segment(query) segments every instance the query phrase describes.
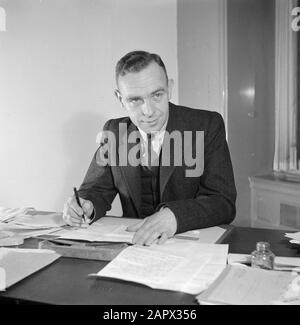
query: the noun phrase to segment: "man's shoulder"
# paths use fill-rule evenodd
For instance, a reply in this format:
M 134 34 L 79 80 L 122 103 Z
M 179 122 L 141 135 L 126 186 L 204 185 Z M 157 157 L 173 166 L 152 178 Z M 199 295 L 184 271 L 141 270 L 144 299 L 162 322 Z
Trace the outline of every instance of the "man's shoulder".
M 170 103 L 170 109 L 172 110 L 173 114 L 177 115 L 178 117 L 182 117 L 186 120 L 194 121 L 197 122 L 201 121 L 203 123 L 209 123 L 216 120 L 222 121 L 223 119 L 220 113 L 219 113 L 215 111 L 210 111 L 205 109 L 197 108 L 193 108 L 185 106 L 180 105 L 176 105 L 172 103 Z
M 127 125 L 131 124 L 131 121 L 129 117 L 127 116 L 126 116 L 118 118 L 110 119 L 105 123 L 104 128 L 104 129 L 113 131 L 117 131 L 119 129 L 119 125 L 121 124 L 125 124 Z

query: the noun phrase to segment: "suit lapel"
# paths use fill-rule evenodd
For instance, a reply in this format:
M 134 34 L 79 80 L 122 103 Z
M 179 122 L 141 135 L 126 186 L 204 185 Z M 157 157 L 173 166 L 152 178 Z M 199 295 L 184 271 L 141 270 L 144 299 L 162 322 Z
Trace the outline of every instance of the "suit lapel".
M 120 141 L 119 150 L 119 164 L 121 160 L 123 162 L 123 166 L 120 166 L 121 171 L 126 185 L 127 185 L 128 191 L 136 208 L 138 215 L 140 215 L 141 203 L 141 179 L 140 170 L 139 166 L 133 166 L 130 164 L 128 162 L 129 153 L 132 148 L 138 144 L 136 143 L 128 143 L 128 138 L 131 132 L 138 132 L 138 130 L 134 124 L 130 121 L 127 125 L 127 130 L 121 130 L 119 137 Z

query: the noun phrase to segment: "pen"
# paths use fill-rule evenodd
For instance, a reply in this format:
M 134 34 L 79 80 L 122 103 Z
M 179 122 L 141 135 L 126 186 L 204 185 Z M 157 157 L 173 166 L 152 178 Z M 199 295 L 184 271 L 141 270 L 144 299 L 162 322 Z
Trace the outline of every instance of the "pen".
M 82 208 L 82 206 L 79 199 L 78 193 L 76 187 L 73 188 L 76 201 L 80 208 Z M 82 219 L 85 220 L 84 213 L 82 215 Z M 81 226 L 81 223 L 80 224 Z

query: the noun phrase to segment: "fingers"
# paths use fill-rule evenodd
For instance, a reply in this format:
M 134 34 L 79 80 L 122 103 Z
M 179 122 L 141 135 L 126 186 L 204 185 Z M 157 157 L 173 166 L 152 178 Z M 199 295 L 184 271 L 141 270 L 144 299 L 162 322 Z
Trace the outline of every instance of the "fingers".
M 146 240 L 145 239 L 144 245 L 148 246 L 152 245 L 160 236 L 160 233 L 156 231 L 154 231 L 154 232 L 150 234 Z
M 82 207 L 83 212 L 85 216 L 90 217 L 94 209 L 94 207 L 91 201 L 82 199 L 80 197 L 80 200 Z
M 82 216 L 83 213 L 83 209 L 78 205 L 76 200 L 74 196 L 70 197 L 67 201 L 67 204 L 69 207 L 71 209 L 77 214 L 80 216 Z
M 144 221 L 137 224 L 131 227 L 130 226 L 131 231 L 136 231 L 136 232 L 132 240 L 133 244 L 146 245 L 152 245 L 157 239 L 159 244 L 163 244 L 168 238 L 173 236 L 176 232 L 177 227 L 177 223 L 176 218 L 173 212 L 169 208 L 165 208 L 144 219 Z
M 136 232 L 132 240 L 133 244 L 143 245 L 150 246 L 160 237 L 162 233 L 162 228 L 161 230 L 160 226 L 154 218 L 149 217 L 144 220 L 145 221 L 138 223 L 140 224 L 135 225 Z
M 158 241 L 158 244 L 160 245 L 164 243 L 165 243 L 168 238 L 167 234 L 164 232 L 163 232 Z
M 143 226 L 139 228 L 134 235 L 132 241 L 133 244 L 144 245 L 145 245 L 148 239 L 149 239 L 149 245 L 153 243 L 152 242 L 156 239 L 155 237 L 152 241 L 152 237 L 158 233 L 157 231 L 150 231 L 148 230 Z
M 80 198 L 80 202 L 82 206 L 82 208 L 77 204 L 76 200 L 72 195 L 67 201 L 64 206 L 63 211 L 63 218 L 65 222 L 69 225 L 73 226 L 80 227 L 83 221 L 84 221 L 82 217 L 84 215 L 90 217 L 94 209 L 93 205 L 91 201 L 85 200 Z
M 80 227 L 82 221 L 82 217 L 77 214 L 72 207 L 70 207 L 68 203 L 65 203 L 63 211 L 63 219 L 68 225 L 73 226 Z
M 162 233 L 159 231 L 152 231 L 154 232 L 149 232 L 139 233 L 141 234 L 136 233 L 133 239 L 133 244 L 141 245 L 150 246 L 154 243 L 157 242 L 157 244 L 162 244 L 168 239 L 168 235 L 164 232 Z

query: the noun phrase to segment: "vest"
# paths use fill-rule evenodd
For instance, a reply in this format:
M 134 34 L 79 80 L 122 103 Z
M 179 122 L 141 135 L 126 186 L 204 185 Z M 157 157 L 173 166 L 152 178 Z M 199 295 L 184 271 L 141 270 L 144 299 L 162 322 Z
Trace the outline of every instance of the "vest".
M 159 179 L 159 166 L 155 166 L 150 169 L 144 166 L 140 166 L 141 170 L 141 208 L 142 218 L 146 217 L 154 213 L 157 206 L 160 202 Z

